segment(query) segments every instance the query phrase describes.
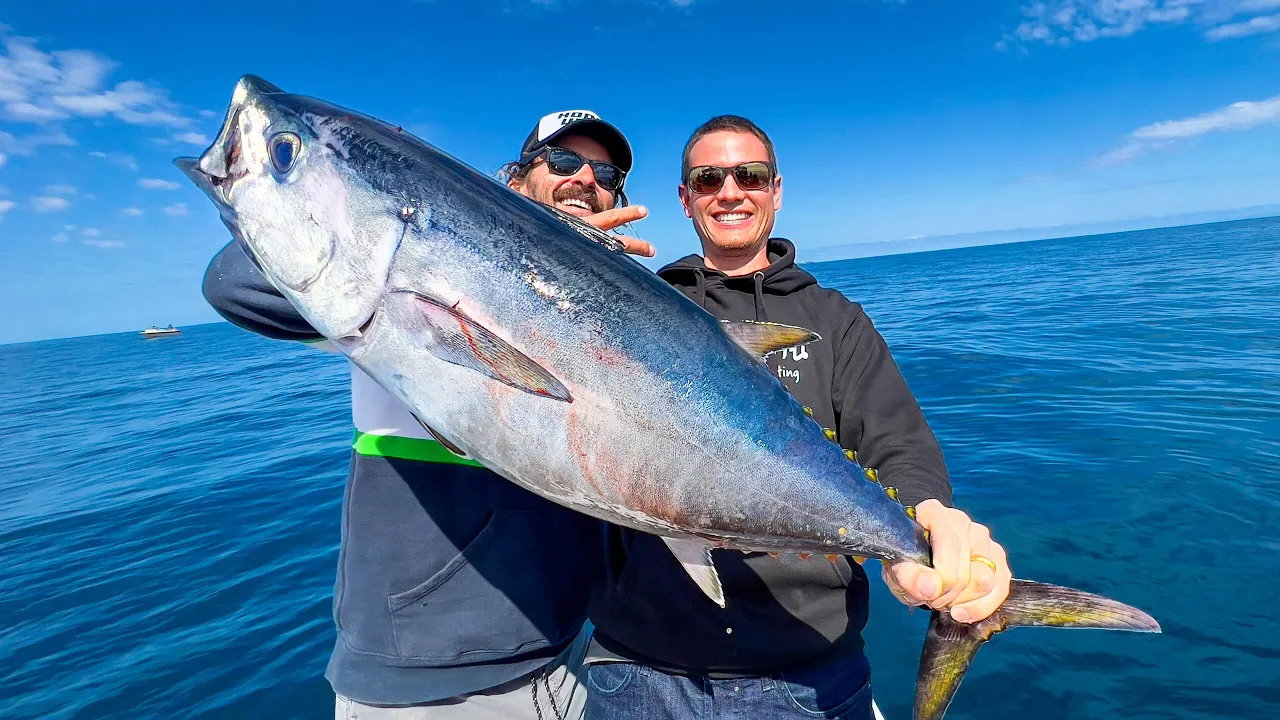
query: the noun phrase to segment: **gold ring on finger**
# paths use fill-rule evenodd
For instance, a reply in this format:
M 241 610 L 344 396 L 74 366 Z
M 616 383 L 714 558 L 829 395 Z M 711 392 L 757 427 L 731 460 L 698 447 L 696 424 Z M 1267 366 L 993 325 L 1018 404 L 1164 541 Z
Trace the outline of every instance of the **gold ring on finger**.
M 978 555 L 971 555 L 971 562 L 976 562 L 987 566 L 994 572 L 998 572 L 997 565 L 990 559 L 984 556 Z

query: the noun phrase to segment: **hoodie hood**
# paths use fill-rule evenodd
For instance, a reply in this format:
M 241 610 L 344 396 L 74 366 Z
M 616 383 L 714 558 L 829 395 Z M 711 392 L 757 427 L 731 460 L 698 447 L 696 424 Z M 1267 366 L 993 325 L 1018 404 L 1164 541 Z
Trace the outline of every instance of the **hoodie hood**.
M 703 257 L 695 254 L 680 259 L 661 268 L 657 273 L 662 279 L 677 287 L 691 289 L 690 297 L 704 309 L 708 307 L 708 294 L 716 295 L 719 287 L 729 291 L 750 293 L 754 299 L 754 319 L 760 321 L 768 320 L 762 295 L 789 295 L 818 282 L 812 275 L 795 265 L 795 248 L 789 240 L 782 238 L 772 238 L 768 241 L 767 252 L 769 267 L 749 275 L 730 276 L 720 271 L 707 268 Z

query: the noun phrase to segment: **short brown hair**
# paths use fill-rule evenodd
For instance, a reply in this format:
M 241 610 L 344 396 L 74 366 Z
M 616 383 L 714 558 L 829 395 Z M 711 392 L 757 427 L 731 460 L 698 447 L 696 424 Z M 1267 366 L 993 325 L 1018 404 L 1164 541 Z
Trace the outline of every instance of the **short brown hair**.
M 702 138 L 712 133 L 724 131 L 744 133 L 753 135 L 760 140 L 766 149 L 769 162 L 777 173 L 777 161 L 773 143 L 765 132 L 749 119 L 735 115 L 721 115 L 712 118 L 701 125 L 693 132 L 686 144 L 683 151 L 680 183 L 685 184 L 690 168 L 689 159 L 693 146 Z

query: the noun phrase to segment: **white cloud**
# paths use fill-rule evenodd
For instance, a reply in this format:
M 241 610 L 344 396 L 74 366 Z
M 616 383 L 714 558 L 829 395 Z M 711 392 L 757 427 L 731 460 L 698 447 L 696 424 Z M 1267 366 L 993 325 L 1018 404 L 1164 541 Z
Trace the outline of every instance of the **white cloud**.
M 64 198 L 53 196 L 40 196 L 32 199 L 31 203 L 33 208 L 39 212 L 51 212 L 63 210 L 70 206 L 70 202 Z
M 0 131 L 0 150 L 12 155 L 32 155 L 40 145 L 70 146 L 77 145 L 74 140 L 62 132 L 40 133 L 18 137 L 4 131 Z
M 83 229 L 82 234 L 86 237 L 96 237 L 100 236 L 100 231 L 96 228 L 91 227 Z
M 212 118 L 217 117 L 217 113 L 206 109 L 199 110 L 199 115 L 204 118 Z
M 162 179 L 148 178 L 138 180 L 138 185 L 144 189 L 167 190 L 176 190 L 181 186 L 176 182 Z
M 127 245 L 123 241 L 109 240 L 83 240 L 82 243 L 87 246 L 108 249 L 125 247 Z
M 182 142 L 198 145 L 208 145 L 210 141 L 205 135 L 197 132 L 188 131 L 175 135 L 173 139 Z
M 1206 33 L 1207 38 L 1214 41 L 1276 32 L 1280 30 L 1280 14 L 1255 17 L 1247 21 L 1227 24 L 1213 28 Z
M 85 117 L 100 117 L 111 115 L 129 124 L 155 125 L 181 127 L 189 125 L 191 121 L 179 114 L 168 99 L 166 91 L 149 87 L 138 81 L 126 81 L 117 84 L 114 89 L 94 93 L 74 95 L 56 95 L 49 99 L 57 107 Z
M 54 109 L 43 107 L 25 102 L 10 102 L 5 105 L 5 112 L 11 120 L 40 123 L 45 121 L 61 119 L 68 117 L 66 113 Z
M 1280 0 L 1241 0 L 1240 7 L 1243 12 L 1264 12 L 1272 10 L 1280 9 Z
M 1007 50 L 1010 46 L 1041 43 L 1059 46 L 1090 42 L 1103 38 L 1127 37 L 1150 27 L 1191 24 L 1201 28 L 1209 41 L 1280 31 L 1280 16 L 1265 14 L 1280 9 L 1280 0 L 1042 0 L 1023 7 L 1024 20 L 996 46 Z
M 1280 122 L 1280 95 L 1266 100 L 1254 102 L 1244 101 L 1234 103 L 1224 108 L 1181 120 L 1160 122 L 1145 126 L 1133 132 L 1132 137 L 1142 140 L 1179 139 L 1192 137 L 1218 131 L 1244 130 L 1262 124 Z
M 124 153 L 108 153 L 100 151 L 90 151 L 89 156 L 102 159 L 127 169 L 136 171 L 138 167 L 136 160 L 131 155 Z
M 70 87 L 83 90 L 90 90 L 100 86 L 108 74 L 114 70 L 117 63 L 88 51 L 77 50 L 57 51 L 52 54 L 61 61 L 63 81 Z
M 0 218 L 3 218 L 4 215 L 16 205 L 13 201 L 4 200 L 0 200 Z
M 47 194 L 61 196 L 75 195 L 78 189 L 70 185 L 50 185 L 45 188 Z
M 0 44 L 4 45 L 0 59 L 0 115 L 15 122 L 44 123 L 76 117 L 100 118 L 109 116 L 130 124 L 154 125 L 184 128 L 192 123 L 168 97 L 166 90 L 135 80 L 124 80 L 108 87 L 107 78 L 118 68 L 118 63 L 89 50 L 60 50 L 46 52 L 37 47 L 37 39 L 8 34 L 8 28 L 0 27 Z
M 1213 111 L 1182 119 L 1158 122 L 1141 127 L 1129 134 L 1125 144 L 1101 157 L 1095 162 L 1100 165 L 1112 165 L 1126 163 L 1152 149 L 1173 144 L 1178 141 L 1218 132 L 1242 131 L 1264 124 L 1280 123 L 1280 95 L 1263 101 L 1241 101 Z
M 177 203 L 164 208 L 164 214 L 171 216 L 185 216 L 188 212 L 188 208 L 186 203 Z
M 130 207 L 122 210 L 120 214 L 131 217 L 135 217 L 143 215 L 144 211 L 142 209 L 134 207 Z
M 66 233 L 57 233 L 51 237 L 51 241 L 57 243 L 65 243 L 69 242 L 70 238 Z
M 13 34 L 10 27 L 0 24 L 0 120 L 37 127 L 37 131 L 18 138 L 11 132 L 0 131 L 0 166 L 13 155 L 33 155 L 41 146 L 77 144 L 62 128 L 65 124 L 76 119 L 111 120 L 131 124 L 169 128 L 176 136 L 194 141 L 193 120 L 182 107 L 172 101 L 164 88 L 126 77 L 114 82 L 111 78 L 120 64 L 94 51 L 79 49 L 44 49 L 45 41 Z M 137 170 L 136 160 L 122 154 L 92 153 L 130 170 Z
M 1101 167 L 1107 167 L 1125 164 L 1135 159 L 1150 147 L 1140 143 L 1129 142 L 1101 156 L 1094 161 L 1094 164 Z

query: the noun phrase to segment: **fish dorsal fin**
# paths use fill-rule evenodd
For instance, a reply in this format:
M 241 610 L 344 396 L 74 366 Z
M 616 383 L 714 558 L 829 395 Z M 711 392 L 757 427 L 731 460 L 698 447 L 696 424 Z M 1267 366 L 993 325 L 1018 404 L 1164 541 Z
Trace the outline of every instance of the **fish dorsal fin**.
M 586 238 L 601 245 L 614 252 L 621 254 L 625 253 L 625 244 L 620 240 L 573 215 L 565 212 L 553 206 L 547 205 L 546 207 L 571 227 Z
M 440 433 L 428 425 L 415 415 L 415 418 L 423 429 L 435 440 L 453 454 L 461 458 L 470 460 L 474 459 L 466 453 L 461 450 L 448 440 Z
M 419 334 L 419 342 L 433 355 L 446 362 L 472 369 L 513 388 L 551 399 L 572 402 L 572 398 L 567 388 L 546 369 L 492 332 L 458 310 L 435 299 L 416 292 L 405 292 L 412 307 L 417 309 L 430 330 Z
M 723 609 L 726 605 L 722 585 L 713 564 L 710 546 L 698 541 L 663 537 L 664 541 L 698 587 L 713 601 Z
M 734 342 L 751 354 L 761 360 L 770 353 L 822 339 L 819 334 L 805 328 L 775 323 L 755 321 L 721 321 L 724 330 Z

